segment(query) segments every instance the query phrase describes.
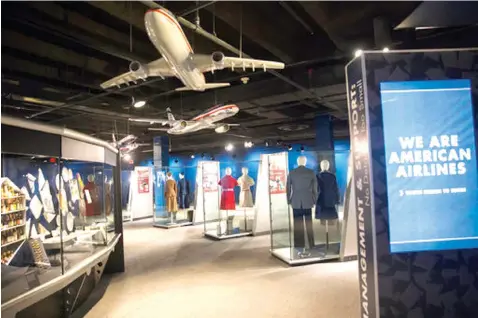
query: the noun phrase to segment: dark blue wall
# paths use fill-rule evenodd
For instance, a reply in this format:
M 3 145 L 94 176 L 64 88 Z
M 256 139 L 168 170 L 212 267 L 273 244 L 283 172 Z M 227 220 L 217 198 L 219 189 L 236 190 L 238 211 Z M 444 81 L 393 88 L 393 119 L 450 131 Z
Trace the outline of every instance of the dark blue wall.
M 236 178 L 240 177 L 242 167 L 247 167 L 249 170 L 249 174 L 257 182 L 257 178 L 261 154 L 269 154 L 288 151 L 289 165 L 289 171 L 297 167 L 297 158 L 302 155 L 308 158 L 307 166 L 315 171 L 319 171 L 318 153 L 312 150 L 314 148 L 305 146 L 303 151 L 300 150 L 302 145 L 292 145 L 293 149 L 289 151 L 283 147 L 274 147 L 256 146 L 245 151 L 245 149 L 236 149 L 236 151 L 230 153 L 225 151 L 218 154 L 213 154 L 215 160 L 220 161 L 220 176 L 223 176 L 227 167 L 232 168 L 232 175 Z M 177 181 L 180 172 L 184 172 L 186 179 L 190 181 L 191 191 L 195 188 L 196 168 L 199 161 L 204 160 L 210 160 L 212 154 L 205 154 L 204 158 L 201 158 L 202 153 L 195 153 L 194 158 L 184 155 L 178 155 L 170 154 L 170 162 L 169 167 L 164 169 L 172 172 Z M 335 156 L 336 174 L 342 199 L 345 192 L 347 177 L 348 162 L 350 146 L 349 140 L 338 140 L 334 142 Z M 140 162 L 139 166 L 153 166 L 152 160 Z M 253 197 L 255 197 L 255 187 L 253 187 Z M 238 189 L 235 197 L 238 198 Z

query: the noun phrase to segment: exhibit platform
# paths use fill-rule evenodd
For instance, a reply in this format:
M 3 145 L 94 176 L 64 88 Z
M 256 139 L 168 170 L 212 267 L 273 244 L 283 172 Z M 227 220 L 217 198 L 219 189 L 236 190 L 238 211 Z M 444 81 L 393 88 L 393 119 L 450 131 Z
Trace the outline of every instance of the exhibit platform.
M 179 220 L 175 222 L 172 222 L 168 220 L 167 220 L 163 222 L 157 221 L 152 225 L 155 227 L 166 229 L 176 228 L 186 226 L 190 226 L 194 223 L 187 220 Z
M 339 258 L 340 242 L 336 242 L 334 243 L 330 243 L 328 248 L 324 245 L 318 245 L 311 249 L 292 248 L 288 247 L 281 248 L 270 250 L 271 254 L 275 257 L 291 266 L 302 265 L 338 260 Z
M 204 236 L 208 238 L 211 238 L 217 240 L 221 240 L 237 238 L 241 237 L 252 236 L 252 232 L 243 232 L 232 234 L 225 234 L 221 235 L 216 232 L 218 231 L 212 231 L 212 230 L 204 233 Z

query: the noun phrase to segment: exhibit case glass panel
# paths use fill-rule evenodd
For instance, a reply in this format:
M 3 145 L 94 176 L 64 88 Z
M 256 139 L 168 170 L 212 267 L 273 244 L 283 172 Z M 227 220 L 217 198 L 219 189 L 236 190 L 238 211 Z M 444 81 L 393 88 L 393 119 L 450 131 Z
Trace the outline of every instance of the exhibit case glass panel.
M 342 239 L 341 230 L 343 222 L 343 206 L 348 164 L 348 151 L 332 152 L 303 152 L 297 153 L 276 153 L 268 156 L 270 212 L 271 216 L 271 251 L 273 255 L 290 264 L 299 264 L 310 263 L 339 258 L 340 248 Z
M 113 167 L 100 163 L 64 160 L 57 158 L 29 155 L 2 154 L 2 183 L 1 194 L 2 206 L 1 210 L 2 224 L 2 302 L 6 301 L 55 278 L 67 272 L 78 263 L 107 245 L 115 233 L 107 230 L 114 227 Z
M 238 162 L 234 160 L 229 161 L 215 162 L 203 162 L 201 171 L 202 175 L 202 199 L 204 218 L 204 229 L 205 235 L 213 238 L 220 239 L 251 235 L 253 230 L 254 220 L 256 213 L 256 191 L 260 160 L 252 161 Z
M 155 193 L 154 226 L 164 228 L 170 228 L 184 226 L 193 224 L 194 200 L 194 180 L 196 167 L 154 167 L 154 173 Z

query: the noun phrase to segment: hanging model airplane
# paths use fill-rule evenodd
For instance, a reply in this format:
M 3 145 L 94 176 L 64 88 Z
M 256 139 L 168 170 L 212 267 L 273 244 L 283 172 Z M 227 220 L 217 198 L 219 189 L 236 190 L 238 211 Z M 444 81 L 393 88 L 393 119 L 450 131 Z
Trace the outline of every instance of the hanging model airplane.
M 163 57 L 147 64 L 143 64 L 137 61 L 132 61 L 129 67 L 130 71 L 109 80 L 100 85 L 104 89 L 124 84 L 129 85 L 130 81 L 135 84 L 140 80 L 145 80 L 149 77 L 177 77 L 186 86 L 175 89 L 178 91 L 186 91 L 190 90 L 199 91 L 215 88 L 230 86 L 230 83 L 207 83 L 203 73 L 228 68 L 241 68 L 245 70 L 247 68 L 261 68 L 265 71 L 268 69 L 284 69 L 284 63 L 279 62 L 233 57 L 226 57 L 222 52 L 215 52 L 210 55 L 196 54 L 193 51 L 181 27 L 173 14 L 165 9 L 153 9 L 146 12 L 145 17 L 145 27 L 148 35 L 151 41 L 162 56 Z
M 169 107 L 167 110 L 168 119 L 159 119 L 137 118 L 139 119 L 130 118 L 129 121 L 142 122 L 146 122 L 151 124 L 155 124 L 169 125 L 170 128 L 148 128 L 152 131 L 165 131 L 169 134 L 178 135 L 189 133 L 204 129 L 214 129 L 216 133 L 224 133 L 228 132 L 231 126 L 240 126 L 237 124 L 215 123 L 229 117 L 233 116 L 238 113 L 239 109 L 237 105 L 233 104 L 215 106 L 190 120 L 176 120 Z

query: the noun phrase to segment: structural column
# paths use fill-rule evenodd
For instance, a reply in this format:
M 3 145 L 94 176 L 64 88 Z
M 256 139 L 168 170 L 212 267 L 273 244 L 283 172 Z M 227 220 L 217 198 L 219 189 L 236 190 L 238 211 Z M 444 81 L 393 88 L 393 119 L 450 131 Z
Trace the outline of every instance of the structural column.
M 169 165 L 169 136 L 157 136 L 153 138 L 153 160 L 154 190 L 155 215 L 157 211 L 163 211 L 160 209 L 164 204 L 164 189 L 162 189 L 163 180 L 165 180 L 165 176 L 164 174 Z M 159 216 L 165 216 L 164 214 Z
M 317 158 L 319 166 L 322 160 L 328 160 L 330 164 L 330 171 L 335 173 L 336 169 L 335 160 L 334 146 L 333 135 L 333 125 L 331 116 L 327 115 L 323 115 L 321 116 L 317 116 L 314 121 L 315 125 L 316 138 L 315 139 L 315 149 L 318 154 Z

